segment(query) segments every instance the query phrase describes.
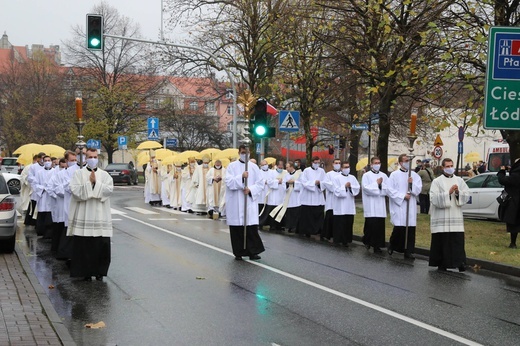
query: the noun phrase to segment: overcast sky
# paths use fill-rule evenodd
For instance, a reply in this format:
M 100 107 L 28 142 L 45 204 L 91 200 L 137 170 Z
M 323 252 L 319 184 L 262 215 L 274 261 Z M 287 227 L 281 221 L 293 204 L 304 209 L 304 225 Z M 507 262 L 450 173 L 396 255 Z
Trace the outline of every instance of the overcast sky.
M 94 5 L 98 5 L 102 1 L 78 0 L 0 0 L 0 36 L 6 32 L 9 38 L 10 43 L 16 46 L 22 46 L 36 44 L 42 44 L 47 47 L 53 43 L 62 46 L 62 42 L 71 38 L 71 26 L 78 24 L 85 26 L 86 14 L 91 12 Z M 139 24 L 143 38 L 154 40 L 158 40 L 161 24 L 161 0 L 106 0 L 109 4 L 117 9 L 121 15 L 131 18 L 134 22 Z

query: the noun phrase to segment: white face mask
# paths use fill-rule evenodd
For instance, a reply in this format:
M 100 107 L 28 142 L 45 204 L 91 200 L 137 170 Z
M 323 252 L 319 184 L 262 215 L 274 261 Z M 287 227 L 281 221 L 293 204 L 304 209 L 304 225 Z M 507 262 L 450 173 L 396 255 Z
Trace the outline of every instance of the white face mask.
M 318 169 L 319 167 L 319 163 L 312 163 L 312 168 L 314 169 Z
M 71 167 L 77 164 L 77 162 L 75 161 L 67 161 L 68 168 L 69 167 Z
M 374 164 L 373 166 L 372 164 L 372 169 L 377 172 L 380 170 L 381 166 L 380 164 Z
M 221 169 L 222 166 L 215 166 L 216 169 Z
M 267 171 L 268 169 L 268 165 L 262 165 L 261 168 L 263 171 Z
M 334 163 L 333 168 L 335 171 L 339 171 L 341 166 L 339 165 L 341 164 L 335 164 Z
M 203 163 L 203 167 L 206 168 L 208 167 L 208 163 Z
M 453 167 L 448 167 L 450 168 L 445 168 L 443 169 L 445 173 L 449 175 L 453 175 L 455 172 L 455 168 Z
M 247 160 L 246 154 L 244 153 L 245 154 L 240 154 L 240 160 L 244 162 Z
M 90 158 L 86 160 L 88 166 L 92 169 L 96 168 L 98 163 L 98 159 L 96 158 Z
M 410 163 L 408 162 L 404 162 L 403 161 L 402 166 L 405 170 L 409 170 Z
M 344 168 L 343 170 L 342 168 L 342 172 L 344 175 L 348 175 L 350 172 L 350 168 Z
M 50 161 L 45 161 L 44 163 L 44 167 L 47 168 L 51 168 L 52 166 L 52 162 Z

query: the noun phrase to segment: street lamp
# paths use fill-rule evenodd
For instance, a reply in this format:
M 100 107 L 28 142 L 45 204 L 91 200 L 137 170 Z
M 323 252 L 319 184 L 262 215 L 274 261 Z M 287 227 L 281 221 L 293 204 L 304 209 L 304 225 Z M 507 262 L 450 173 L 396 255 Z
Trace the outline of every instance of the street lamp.
M 87 144 L 83 141 L 84 137 L 82 134 L 82 129 L 85 124 L 83 120 L 82 111 L 82 92 L 76 90 L 75 95 L 76 120 L 75 124 L 78 130 L 78 141 L 76 142 L 76 146 L 79 150 L 79 164 L 81 168 L 83 165 L 83 150 Z

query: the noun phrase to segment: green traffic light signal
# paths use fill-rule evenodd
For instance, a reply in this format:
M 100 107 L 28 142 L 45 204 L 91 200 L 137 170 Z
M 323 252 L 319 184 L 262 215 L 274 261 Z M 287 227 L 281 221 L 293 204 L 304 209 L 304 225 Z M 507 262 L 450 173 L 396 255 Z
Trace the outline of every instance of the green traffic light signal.
M 267 128 L 263 125 L 259 125 L 254 128 L 255 135 L 261 137 L 265 135 L 267 131 Z
M 87 48 L 91 50 L 103 50 L 103 16 L 98 14 L 87 14 L 87 24 L 86 28 L 87 44 Z

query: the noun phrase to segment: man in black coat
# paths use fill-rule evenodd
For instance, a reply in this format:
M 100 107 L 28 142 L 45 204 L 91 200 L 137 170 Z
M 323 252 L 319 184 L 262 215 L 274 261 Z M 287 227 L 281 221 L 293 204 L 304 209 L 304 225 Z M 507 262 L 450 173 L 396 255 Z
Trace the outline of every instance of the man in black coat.
M 504 188 L 508 195 L 508 201 L 500 206 L 501 211 L 500 212 L 503 216 L 502 221 L 506 222 L 506 229 L 510 234 L 511 240 L 509 248 L 517 248 L 516 242 L 517 236 L 520 231 L 520 158 L 517 158 L 514 163 L 509 169 L 509 175 L 506 175 L 506 171 L 508 167 L 502 166 L 497 174 L 499 183 L 505 186 Z

